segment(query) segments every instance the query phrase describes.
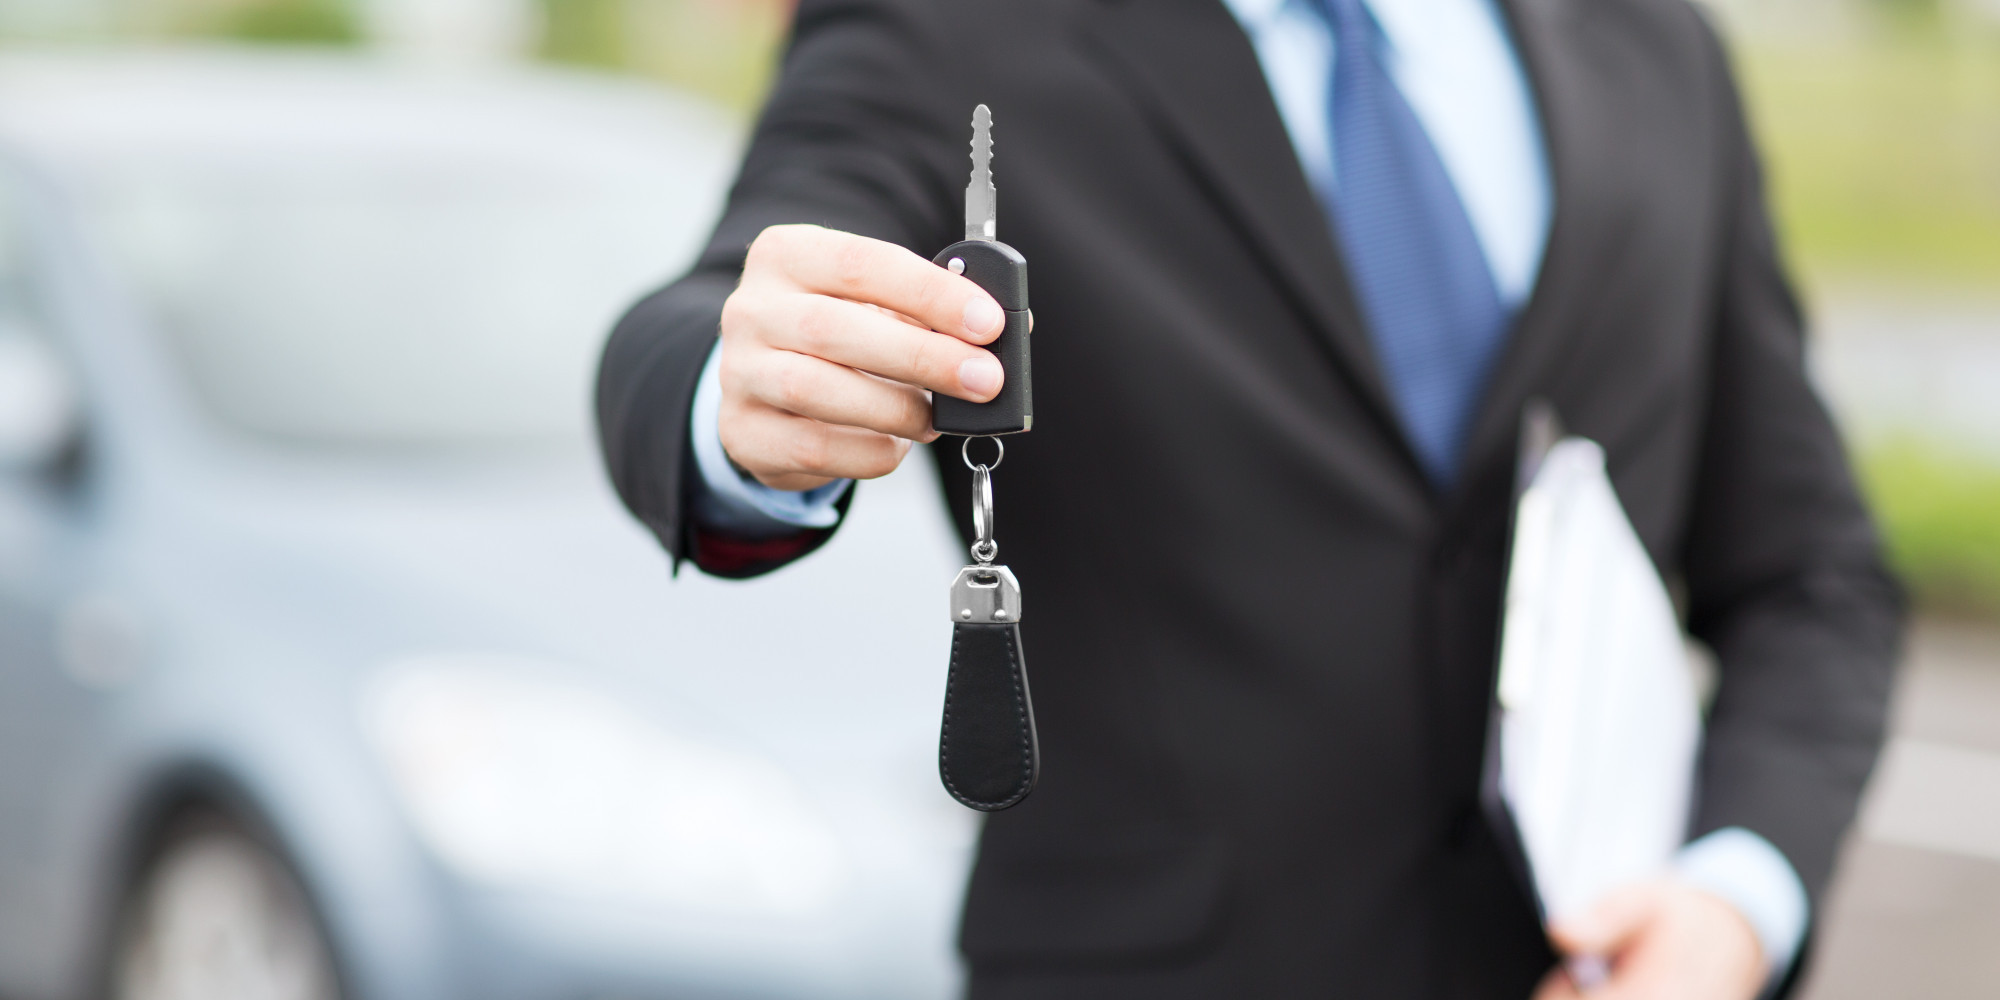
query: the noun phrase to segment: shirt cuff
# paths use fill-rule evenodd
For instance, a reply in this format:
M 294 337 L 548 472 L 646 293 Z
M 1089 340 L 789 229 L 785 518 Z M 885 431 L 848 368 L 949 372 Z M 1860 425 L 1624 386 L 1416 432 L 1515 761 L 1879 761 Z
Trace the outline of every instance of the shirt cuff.
M 1679 882 L 1705 890 L 1731 904 L 1746 918 L 1759 940 L 1773 980 L 1787 971 L 1803 939 L 1809 914 L 1808 898 L 1802 883 L 1789 861 L 1767 839 L 1742 827 L 1727 827 L 1713 832 L 1683 847 L 1673 865 Z
M 722 394 L 719 379 L 719 342 L 712 348 L 698 382 L 690 416 L 689 434 L 701 480 L 690 499 L 695 522 L 705 528 L 751 539 L 796 533 L 800 530 L 833 528 L 841 517 L 836 503 L 852 485 L 852 479 L 836 480 L 813 490 L 789 491 L 773 489 L 738 471 L 730 462 L 719 438 L 719 422 Z

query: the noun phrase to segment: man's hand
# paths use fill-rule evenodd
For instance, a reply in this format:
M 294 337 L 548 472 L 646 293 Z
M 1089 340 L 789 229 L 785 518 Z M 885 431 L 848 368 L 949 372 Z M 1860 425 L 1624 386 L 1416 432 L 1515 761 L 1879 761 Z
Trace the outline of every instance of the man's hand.
M 788 225 L 766 228 L 749 248 L 743 278 L 722 309 L 719 371 L 722 393 L 719 433 L 729 458 L 768 487 L 787 490 L 811 489 L 837 478 L 876 478 L 895 470 L 913 441 L 932 441 L 930 390 L 979 402 L 991 400 L 1001 388 L 1004 370 L 990 352 L 978 348 L 1000 335 L 1006 318 L 997 303 L 977 285 L 893 244 L 813 226 Z
M 1559 951 L 1570 956 L 1597 956 L 1610 960 L 1609 980 L 1588 992 L 1580 992 L 1561 967 L 1549 973 L 1533 1000 L 1713 1000 L 1751 1000 L 1760 992 L 1767 976 L 1761 946 L 1751 926 L 1733 906 L 1708 892 L 1670 881 L 1656 881 L 1620 890 L 1579 918 L 1557 922 L 1550 934 Z

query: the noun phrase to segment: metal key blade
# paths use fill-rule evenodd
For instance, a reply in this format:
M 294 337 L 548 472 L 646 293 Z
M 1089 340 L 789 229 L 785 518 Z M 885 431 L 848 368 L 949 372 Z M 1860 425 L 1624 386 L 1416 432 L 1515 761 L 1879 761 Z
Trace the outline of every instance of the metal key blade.
M 972 121 L 974 131 L 971 146 L 972 169 L 965 202 L 965 238 L 969 240 L 995 240 L 997 229 L 997 196 L 991 174 L 992 141 L 991 136 L 991 112 L 984 103 L 976 107 Z

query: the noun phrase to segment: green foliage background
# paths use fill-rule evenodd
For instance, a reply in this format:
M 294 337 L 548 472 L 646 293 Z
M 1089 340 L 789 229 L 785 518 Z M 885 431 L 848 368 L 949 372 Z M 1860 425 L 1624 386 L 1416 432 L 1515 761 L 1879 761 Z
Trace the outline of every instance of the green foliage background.
M 1965 456 L 1919 440 L 1903 439 L 1869 449 L 1862 466 L 1878 516 L 1882 519 L 1893 554 L 1924 610 L 1934 613 L 1992 618 L 2000 608 L 2000 464 L 1965 461 Z
M 791 13 L 791 0 L 538 0 L 545 24 L 539 56 L 552 62 L 639 74 L 693 89 L 745 114 L 752 112 L 765 93 Z
M 355 45 L 362 41 L 361 23 L 353 5 L 345 0 L 106 0 L 85 41 L 104 35 L 124 39 L 221 39 L 261 44 Z
M 2000 298 L 2000 22 L 1968 22 L 1936 14 L 1877 16 L 1868 30 L 1805 40 L 1755 36 L 1738 45 L 1739 72 L 1755 126 L 1763 143 L 1777 213 L 1789 247 L 1808 278 L 1819 287 L 1840 283 L 1894 284 L 1920 290 L 1985 289 Z

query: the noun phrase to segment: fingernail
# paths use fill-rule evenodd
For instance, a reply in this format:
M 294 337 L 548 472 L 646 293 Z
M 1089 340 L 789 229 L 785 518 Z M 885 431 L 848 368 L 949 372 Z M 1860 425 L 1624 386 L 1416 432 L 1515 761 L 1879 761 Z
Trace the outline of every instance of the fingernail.
M 1004 322 L 1004 315 L 995 302 L 982 294 L 969 300 L 965 307 L 963 317 L 966 330 L 975 335 L 985 335 L 995 333 L 1000 330 Z
M 997 392 L 1001 386 L 1004 372 L 998 361 L 988 353 L 981 356 L 969 358 L 961 363 L 958 373 L 961 384 L 968 391 L 976 395 L 989 396 Z

